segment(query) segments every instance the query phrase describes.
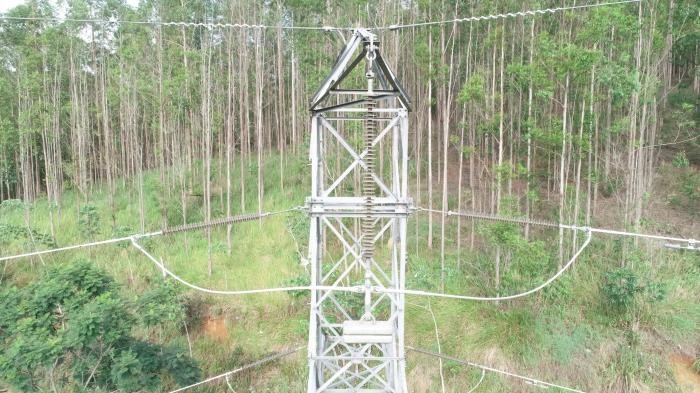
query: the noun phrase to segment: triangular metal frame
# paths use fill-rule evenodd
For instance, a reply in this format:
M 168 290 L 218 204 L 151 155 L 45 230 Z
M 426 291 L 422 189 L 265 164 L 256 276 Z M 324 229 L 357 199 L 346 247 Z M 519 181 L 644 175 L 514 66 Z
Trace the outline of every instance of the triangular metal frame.
M 311 112 L 321 112 L 343 106 L 364 103 L 368 97 L 362 97 L 347 103 L 323 107 L 322 104 L 331 93 L 355 94 L 361 94 L 366 92 L 338 88 L 340 83 L 361 63 L 367 53 L 366 46 L 371 45 L 378 46 L 379 42 L 376 35 L 365 29 L 357 29 L 338 57 L 331 71 L 311 100 L 310 107 Z M 380 50 L 375 50 L 376 57 L 373 63 L 373 69 L 382 87 L 382 90 L 375 90 L 377 99 L 392 97 L 397 97 L 404 109 L 411 112 L 411 100 L 394 73 L 389 67 L 383 58 Z M 363 48 L 357 56 L 353 57 L 359 48 Z

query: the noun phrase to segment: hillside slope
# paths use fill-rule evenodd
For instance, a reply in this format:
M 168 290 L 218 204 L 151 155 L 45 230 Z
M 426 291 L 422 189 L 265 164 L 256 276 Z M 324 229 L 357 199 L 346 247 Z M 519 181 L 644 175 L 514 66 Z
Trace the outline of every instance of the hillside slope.
M 627 239 L 597 237 L 573 269 L 551 287 L 527 299 L 493 304 L 409 297 L 407 342 L 414 346 L 438 351 L 437 334 L 444 353 L 592 392 L 689 392 L 679 382 L 693 384 L 689 365 L 700 353 L 700 256 L 697 252 L 669 251 L 658 242 L 639 241 L 635 246 Z M 301 212 L 233 226 L 231 253 L 227 252 L 225 227 L 212 230 L 213 275 L 207 276 L 208 242 L 203 230 L 147 239 L 143 244 L 177 274 L 198 285 L 220 289 L 251 289 L 305 283 L 304 261 L 307 221 Z M 204 374 L 216 374 L 275 351 L 306 343 L 308 300 L 303 294 L 254 295 L 241 297 L 208 296 L 182 289 L 189 315 L 189 328 L 171 331 L 160 336 L 148 331 L 139 332 L 144 337 L 188 348 L 188 332 L 194 358 L 200 361 Z M 49 217 L 53 216 L 55 242 L 59 246 L 139 232 L 138 189 L 128 180 L 114 193 L 115 213 L 110 217 L 105 191 L 94 192 L 87 203 L 74 193 L 68 195 L 59 209 L 41 200 L 32 205 L 6 200 L 0 206 L 2 255 L 48 247 L 41 240 L 52 238 Z M 458 261 L 456 243 L 457 219 L 450 219 L 447 230 L 447 293 L 495 295 L 489 272 L 496 242 L 501 242 L 511 255 L 503 277 L 502 295 L 531 288 L 548 277 L 556 268 L 556 250 L 548 246 L 557 236 L 556 231 L 534 229 L 530 241 L 525 241 L 520 227 L 476 223 L 473 249 L 466 231 L 472 222 L 463 220 L 463 239 Z M 49 265 L 65 263 L 83 255 L 108 271 L 122 284 L 124 292 L 137 297 L 161 272 L 135 248 L 125 245 L 99 247 L 6 263 L 1 282 L 25 283 Z M 687 200 L 674 200 L 672 189 L 682 196 L 683 179 L 697 175 L 697 168 L 662 163 L 654 196 L 666 194 L 668 199 L 651 204 L 644 231 L 697 235 L 697 216 L 687 212 Z M 440 287 L 440 249 L 426 247 L 427 216 L 418 212 L 411 218 L 408 272 L 408 288 L 436 290 Z M 303 392 L 306 370 L 302 354 L 291 360 L 268 366 L 232 380 L 233 386 L 252 391 Z M 285 209 L 303 202 L 308 177 L 302 159 L 287 157 L 285 189 L 269 185 L 263 210 Z M 178 198 L 161 195 L 156 174 L 147 174 L 143 187 L 147 230 L 160 228 L 163 210 L 174 225 L 182 214 Z M 409 359 L 409 383 L 415 393 L 440 391 L 440 363 L 411 352 Z M 478 380 L 480 372 L 445 361 L 442 372 L 448 391 L 461 391 Z M 537 389 L 488 373 L 480 391 L 518 393 Z M 201 220 L 201 199 L 192 191 L 189 222 Z M 277 179 L 278 157 L 269 157 L 264 168 L 269 179 Z M 30 236 L 10 234 L 7 228 L 27 228 L 34 230 Z M 222 209 L 221 195 L 214 195 L 213 204 Z M 220 391 L 214 385 L 199 391 Z M 251 181 L 248 194 L 256 190 Z

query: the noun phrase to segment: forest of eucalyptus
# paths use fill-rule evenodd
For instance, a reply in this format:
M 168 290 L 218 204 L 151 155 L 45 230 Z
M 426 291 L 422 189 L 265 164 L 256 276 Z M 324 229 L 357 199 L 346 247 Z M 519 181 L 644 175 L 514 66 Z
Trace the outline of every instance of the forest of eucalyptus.
M 566 222 L 589 222 L 600 193 L 618 193 L 622 223 L 634 228 L 641 219 L 644 197 L 652 179 L 659 144 L 690 139 L 697 130 L 678 120 L 678 135 L 659 136 L 664 119 L 660 114 L 671 91 L 683 83 L 696 93 L 700 92 L 698 6 L 693 1 L 651 1 L 579 12 L 415 28 L 381 34 L 383 50 L 416 103 L 411 122 L 416 198 L 418 204 L 447 207 L 450 179 L 457 179 L 457 206 L 481 211 L 529 214 L 547 206 L 546 216 Z M 88 200 L 92 186 L 103 183 L 113 191 L 116 182 L 138 182 L 144 170 L 159 170 L 162 190 L 169 197 L 181 197 L 186 221 L 186 194 L 193 190 L 192 178 L 201 178 L 200 191 L 209 196 L 212 160 L 224 168 L 217 176 L 246 170 L 250 156 L 259 162 L 271 154 L 292 155 L 302 152 L 307 131 L 307 102 L 342 44 L 335 32 L 245 28 L 215 29 L 194 26 L 7 20 L 0 23 L 0 200 L 15 198 L 32 201 L 43 192 L 60 209 L 62 192 L 73 187 Z M 557 3 L 502 2 L 492 3 L 382 1 L 377 3 L 320 1 L 256 2 L 180 1 L 142 1 L 136 10 L 121 1 L 70 0 L 62 11 L 68 17 L 83 19 L 263 23 L 274 26 L 328 26 L 381 25 L 540 8 Z M 7 15 L 50 18 L 59 16 L 51 2 L 32 0 L 11 10 Z M 229 213 L 234 202 L 244 210 L 261 209 L 265 189 L 259 185 L 257 201 L 230 195 L 230 190 L 220 202 Z M 253 175 L 263 178 L 261 164 Z M 283 169 L 278 184 L 285 187 Z
M 105 185 L 114 218 L 112 197 L 117 183 L 132 182 L 139 191 L 141 232 L 146 229 L 143 195 L 143 172 L 157 170 L 164 201 L 179 200 L 182 222 L 188 222 L 188 195 L 201 194 L 205 221 L 212 218 L 213 203 L 219 212 L 264 210 L 264 160 L 271 155 L 279 155 L 279 187 L 284 189 L 286 157 L 303 154 L 307 132 L 307 103 L 342 44 L 341 31 L 291 30 L 289 26 L 376 26 L 541 8 L 555 3 L 376 2 L 291 1 L 287 2 L 142 1 L 136 10 L 121 1 L 69 1 L 58 10 L 48 1 L 32 0 L 11 10 L 7 15 L 40 20 L 4 20 L 0 26 L 0 200 L 13 198 L 31 201 L 44 193 L 59 213 L 63 191 L 75 188 L 88 204 L 94 185 Z M 669 94 L 697 95 L 700 89 L 698 5 L 691 1 L 653 0 L 575 12 L 385 31 L 380 34 L 382 49 L 416 103 L 411 119 L 412 172 L 416 204 L 427 207 L 543 218 L 590 225 L 601 195 L 618 198 L 615 224 L 638 230 L 661 147 L 686 143 L 691 162 L 698 163 L 694 106 L 685 104 L 672 116 L 671 132 L 662 133 Z M 204 26 L 115 23 L 119 21 L 260 22 L 273 28 L 213 28 Z M 577 244 L 559 232 L 559 261 L 567 256 L 568 243 Z M 473 247 L 475 227 L 464 229 L 460 220 L 457 230 L 458 250 L 467 230 Z M 244 179 L 257 176 L 257 200 L 251 200 Z M 446 215 L 442 213 L 440 241 L 444 268 Z M 61 21 L 59 13 L 74 19 L 101 19 L 109 22 Z M 433 219 L 430 215 L 427 244 L 433 247 Z M 238 195 L 232 195 L 233 173 L 239 175 Z M 498 287 L 501 254 L 497 252 L 495 279 Z M 162 225 L 168 225 L 166 209 L 161 206 Z M 219 185 L 213 196 L 212 181 Z
M 22 205 L 28 241 L 20 247 L 51 246 L 61 242 L 96 240 L 126 225 L 117 218 L 125 206 L 121 193 L 128 193 L 132 233 L 248 212 L 269 210 L 280 190 L 305 190 L 309 128 L 308 101 L 325 77 L 349 35 L 348 27 L 388 26 L 581 4 L 576 0 L 559 1 L 299 0 L 280 1 L 142 0 L 133 8 L 124 0 L 27 0 L 0 19 L 0 208 Z M 467 289 L 453 283 L 452 290 L 477 289 L 494 296 L 536 281 L 569 258 L 583 240 L 578 231 L 553 233 L 551 248 L 537 239 L 544 232 L 526 224 L 516 237 L 526 247 L 516 251 L 505 227 L 491 233 L 492 248 L 484 240 L 487 229 L 465 219 L 454 220 L 445 212 L 459 210 L 648 232 L 663 162 L 676 168 L 663 208 L 653 212 L 656 218 L 672 211 L 686 220 L 663 220 L 653 228 L 692 238 L 700 222 L 700 130 L 700 3 L 692 0 L 644 0 L 639 2 L 563 12 L 377 31 L 383 54 L 414 102 L 409 120 L 411 193 L 417 206 L 438 211 L 416 219 L 409 270 L 411 285 L 423 278 L 421 246 L 436 253 L 428 262 L 441 267 L 435 273 L 444 291 L 446 276 L 457 270 L 478 283 Z M 211 255 L 221 250 L 231 258 L 235 234 L 229 224 L 220 245 L 207 228 L 208 264 L 200 262 L 210 279 L 220 272 Z M 589 379 L 584 371 L 571 378 L 584 387 L 606 385 L 610 392 L 634 387 L 633 380 L 612 366 L 617 383 Z M 161 368 L 187 382 L 195 380 L 200 371 L 174 351 L 181 363 Z M 694 311 L 681 331 L 692 340 L 700 331 L 691 321 L 700 319 L 697 295 L 678 294 Z M 48 200 L 46 225 L 34 230 L 29 205 Z M 339 144 L 331 143 L 324 169 L 333 174 L 342 170 Z M 615 256 L 599 265 L 624 276 L 628 258 Z M 60 225 L 70 216 L 79 216 L 80 238 Z M 390 148 L 379 145 L 378 168 L 384 171 Z M 488 268 L 477 264 L 479 247 L 489 249 Z M 211 27 L 210 23 L 262 24 L 268 27 Z M 285 304 L 279 307 L 288 318 L 307 313 Z M 120 373 L 104 386 L 131 386 Z M 113 364 L 127 368 L 132 360 L 126 350 Z M 527 276 L 514 265 L 538 259 Z M 85 387 L 98 379 L 78 366 Z M 596 259 L 615 246 L 605 243 L 592 252 Z M 528 309 L 501 305 L 499 316 Z M 604 332 L 607 320 L 594 317 L 590 325 Z M 128 264 L 128 282 L 143 284 Z M 33 284 L 12 296 L 31 298 Z M 14 268 L 5 264 L 0 282 L 11 276 Z M 184 328 L 191 356 L 194 348 L 186 322 Z M 634 254 L 632 242 L 626 242 L 621 255 Z M 89 210 L 99 197 L 106 211 Z M 632 297 L 648 289 L 641 284 L 631 289 Z M 179 327 L 185 311 L 178 309 L 174 319 Z M 340 129 L 353 141 L 358 130 Z M 642 353 L 622 339 L 621 348 Z M 118 339 L 141 345 L 125 333 Z M 139 382 L 156 387 L 160 378 Z M 640 323 L 638 316 L 622 330 Z M 54 281 L 56 293 L 67 290 Z M 529 333 L 515 317 L 519 331 Z M 602 301 L 615 305 L 614 295 Z M 604 284 L 593 283 L 595 293 Z

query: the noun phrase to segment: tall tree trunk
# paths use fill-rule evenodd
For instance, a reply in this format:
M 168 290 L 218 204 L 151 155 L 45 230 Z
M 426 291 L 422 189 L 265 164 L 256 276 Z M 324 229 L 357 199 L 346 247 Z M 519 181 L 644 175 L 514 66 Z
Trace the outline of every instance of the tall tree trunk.
M 564 217 L 566 199 L 565 195 L 566 191 L 566 162 L 568 122 L 568 108 L 570 75 L 567 72 L 565 79 L 564 93 L 562 113 L 562 146 L 560 158 L 559 173 L 560 178 L 559 181 L 559 221 L 561 222 L 566 218 Z M 559 227 L 559 267 L 563 267 L 564 255 L 564 231 L 563 227 Z

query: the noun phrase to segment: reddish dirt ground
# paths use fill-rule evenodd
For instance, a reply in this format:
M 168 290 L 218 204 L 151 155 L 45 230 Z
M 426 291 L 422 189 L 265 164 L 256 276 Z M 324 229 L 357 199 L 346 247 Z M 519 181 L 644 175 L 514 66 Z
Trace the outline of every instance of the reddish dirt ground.
M 205 334 L 211 337 L 220 342 L 225 341 L 228 336 L 228 330 L 224 319 L 217 319 L 208 318 L 204 322 L 202 330 Z
M 670 355 L 670 360 L 673 369 L 674 375 L 683 392 L 694 393 L 700 393 L 700 374 L 697 373 L 692 369 L 693 359 L 688 356 L 677 354 Z

